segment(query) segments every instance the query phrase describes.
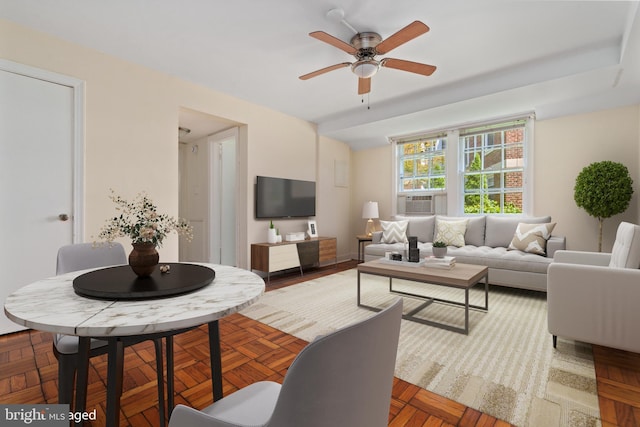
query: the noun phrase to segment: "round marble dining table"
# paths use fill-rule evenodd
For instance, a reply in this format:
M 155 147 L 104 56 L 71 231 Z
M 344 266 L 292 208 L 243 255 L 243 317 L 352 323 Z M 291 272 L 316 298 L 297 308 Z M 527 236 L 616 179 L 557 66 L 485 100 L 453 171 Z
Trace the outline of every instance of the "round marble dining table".
M 87 298 L 75 293 L 72 280 L 83 274 L 101 269 L 82 270 L 40 280 L 22 287 L 7 297 L 4 308 L 7 317 L 16 323 L 37 330 L 80 337 L 76 398 L 76 410 L 82 409 L 86 398 L 86 378 L 82 377 L 88 374 L 88 356 L 91 337 L 109 341 L 108 384 L 107 418 L 107 426 L 117 426 L 119 422 L 119 392 L 121 395 L 124 344 L 128 338 L 167 337 L 176 332 L 207 324 L 209 331 L 212 382 L 214 401 L 222 397 L 221 360 L 219 338 L 218 320 L 250 305 L 260 298 L 266 289 L 263 279 L 255 273 L 235 267 L 202 263 L 192 263 L 215 270 L 215 278 L 210 284 L 192 292 L 170 297 L 138 300 L 110 300 Z M 84 390 L 80 387 L 84 379 Z

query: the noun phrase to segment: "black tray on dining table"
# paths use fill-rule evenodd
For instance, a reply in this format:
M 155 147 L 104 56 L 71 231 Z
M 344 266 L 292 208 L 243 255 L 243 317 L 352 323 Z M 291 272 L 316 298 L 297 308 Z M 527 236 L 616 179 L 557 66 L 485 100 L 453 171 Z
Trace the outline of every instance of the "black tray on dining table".
M 144 277 L 138 277 L 128 265 L 109 267 L 85 273 L 73 279 L 73 287 L 76 294 L 86 297 L 92 298 L 114 300 L 135 300 L 159 298 L 179 295 L 202 288 L 210 284 L 215 278 L 215 270 L 201 265 L 182 263 L 166 263 L 170 268 L 169 272 L 162 273 L 158 265 L 150 276 Z

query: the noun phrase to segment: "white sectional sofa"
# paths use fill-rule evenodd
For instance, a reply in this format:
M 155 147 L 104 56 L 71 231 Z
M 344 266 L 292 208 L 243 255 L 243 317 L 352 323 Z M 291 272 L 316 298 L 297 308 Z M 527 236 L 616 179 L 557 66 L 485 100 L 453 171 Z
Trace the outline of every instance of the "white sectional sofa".
M 561 236 L 550 236 L 546 242 L 546 254 L 542 255 L 509 248 L 519 224 L 551 224 L 551 217 L 517 217 L 493 215 L 462 217 L 430 216 L 404 216 L 396 215 L 392 221 L 407 221 L 406 236 L 417 236 L 421 258 L 432 255 L 432 246 L 436 229 L 436 221 L 456 221 L 467 220 L 464 235 L 464 244 L 458 247 L 449 245 L 447 255 L 456 257 L 457 262 L 489 266 L 489 280 L 491 284 L 542 291 L 547 290 L 547 270 L 555 252 L 566 248 L 566 239 Z M 372 243 L 366 246 L 364 250 L 365 262 L 384 257 L 386 252 L 404 252 L 408 246 L 404 243 L 383 243 L 383 231 L 375 231 L 372 237 Z

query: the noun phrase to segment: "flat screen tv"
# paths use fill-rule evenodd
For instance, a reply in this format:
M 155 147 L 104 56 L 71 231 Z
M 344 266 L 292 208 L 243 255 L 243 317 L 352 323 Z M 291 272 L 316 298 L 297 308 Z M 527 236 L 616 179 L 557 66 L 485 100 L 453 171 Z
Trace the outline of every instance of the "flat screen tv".
M 308 217 L 315 216 L 316 194 L 316 187 L 315 182 L 271 177 L 257 176 L 255 204 L 255 216 L 259 219 Z

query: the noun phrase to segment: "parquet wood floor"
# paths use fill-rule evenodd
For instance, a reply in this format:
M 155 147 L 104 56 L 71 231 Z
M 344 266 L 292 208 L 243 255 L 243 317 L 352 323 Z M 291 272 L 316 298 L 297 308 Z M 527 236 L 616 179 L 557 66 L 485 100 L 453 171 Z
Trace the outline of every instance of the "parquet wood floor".
M 220 321 L 224 393 L 228 394 L 253 382 L 263 380 L 282 381 L 288 367 L 298 352 L 308 343 L 304 341 L 236 313 Z M 52 351 L 51 334 L 35 331 L 24 331 L 0 337 L 0 403 L 57 403 L 57 363 Z M 623 426 L 640 427 L 640 355 L 594 346 L 603 427 Z M 394 383 L 389 415 L 389 426 L 434 427 L 461 426 L 503 427 L 509 424 L 396 378 Z M 121 426 L 145 427 L 159 425 L 155 384 L 154 351 L 151 341 L 125 349 L 125 369 L 121 414 Z M 211 403 L 211 388 L 208 361 L 208 337 L 206 328 L 202 327 L 175 337 L 175 374 L 176 402 L 196 407 L 203 407 Z M 87 408 L 97 410 L 97 421 L 86 425 L 103 426 L 106 396 L 106 355 L 91 359 Z M 301 276 L 294 274 L 273 277 L 266 291 L 354 267 L 356 262 L 347 262 L 334 267 L 321 268 Z

